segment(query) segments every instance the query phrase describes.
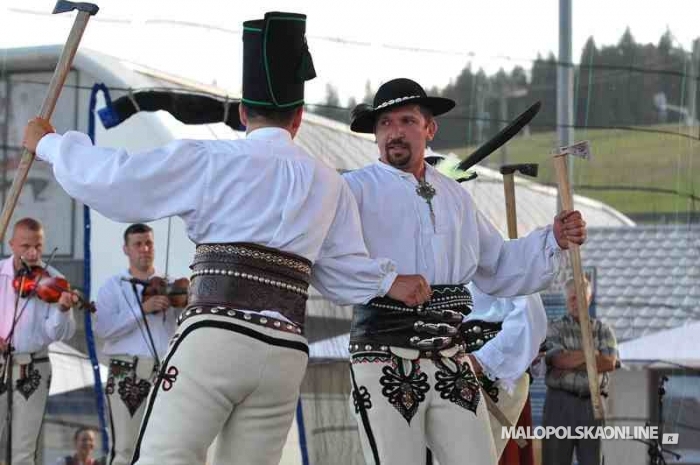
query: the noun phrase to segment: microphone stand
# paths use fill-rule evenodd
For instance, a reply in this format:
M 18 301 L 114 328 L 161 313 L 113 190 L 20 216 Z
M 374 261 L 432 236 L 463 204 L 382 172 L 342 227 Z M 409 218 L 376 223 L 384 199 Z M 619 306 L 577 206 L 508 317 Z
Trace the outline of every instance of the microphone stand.
M 681 459 L 681 455 L 663 447 L 662 443 L 663 435 L 663 397 L 666 393 L 664 385 L 668 380 L 667 376 L 661 375 L 659 382 L 657 393 L 658 399 L 658 417 L 657 426 L 658 436 L 653 440 L 634 439 L 637 441 L 646 444 L 648 447 L 648 454 L 650 457 L 650 465 L 667 465 L 664 453 L 672 455 L 677 460 Z M 647 421 L 646 425 L 648 428 L 649 424 Z
M 140 310 L 142 318 L 144 324 L 150 345 L 150 348 L 152 352 L 155 362 L 154 372 L 158 373 L 160 369 L 160 362 L 150 328 L 138 291 L 134 282 L 131 282 L 132 289 Z
M 7 411 L 5 420 L 7 433 L 6 437 L 7 441 L 5 459 L 6 465 L 12 465 L 12 431 L 13 409 L 13 358 L 12 354 L 14 349 L 12 343 L 17 322 L 18 316 L 18 311 L 20 299 L 20 292 L 17 292 L 16 295 L 11 328 L 6 341 L 6 346 L 3 354 L 5 362 L 4 371 L 2 378 L 2 382 L 6 388 L 7 398 Z M 26 278 L 26 274 L 23 274 L 20 281 L 20 290 L 24 287 L 24 283 Z

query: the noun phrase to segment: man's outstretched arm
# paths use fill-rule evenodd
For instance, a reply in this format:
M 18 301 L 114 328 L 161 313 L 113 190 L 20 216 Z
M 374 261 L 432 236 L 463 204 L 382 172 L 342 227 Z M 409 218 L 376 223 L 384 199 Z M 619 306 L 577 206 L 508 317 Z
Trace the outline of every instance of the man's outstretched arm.
M 205 146 L 197 141 L 177 141 L 151 151 L 132 154 L 123 149 L 95 147 L 87 135 L 79 132 L 70 131 L 63 135 L 56 134 L 48 121 L 35 117 L 26 127 L 23 145 L 40 159 L 52 164 L 55 178 L 69 195 L 111 219 L 121 222 L 146 222 L 170 216 L 185 216 L 194 212 L 201 203 L 207 179 L 207 159 Z

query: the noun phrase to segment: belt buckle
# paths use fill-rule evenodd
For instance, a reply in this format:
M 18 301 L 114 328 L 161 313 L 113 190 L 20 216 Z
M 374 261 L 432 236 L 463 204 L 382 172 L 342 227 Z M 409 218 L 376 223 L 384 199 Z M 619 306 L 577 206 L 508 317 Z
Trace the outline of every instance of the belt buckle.
M 445 309 L 443 310 L 428 310 L 427 315 L 433 318 L 440 320 L 450 322 L 459 323 L 463 320 L 463 315 L 459 312 L 452 310 Z
M 32 363 L 33 359 L 32 354 L 26 353 L 22 353 L 20 354 L 14 354 L 12 355 L 13 361 L 15 364 L 20 365 L 28 365 Z
M 439 336 L 453 336 L 457 334 L 457 329 L 454 327 L 446 323 L 426 323 L 422 321 L 418 321 L 414 323 L 414 330 L 417 332 L 423 332 L 434 335 Z
M 448 346 L 452 341 L 451 337 L 440 336 L 426 339 L 422 339 L 418 336 L 414 336 L 409 339 L 409 344 L 414 347 L 420 350 L 440 350 Z

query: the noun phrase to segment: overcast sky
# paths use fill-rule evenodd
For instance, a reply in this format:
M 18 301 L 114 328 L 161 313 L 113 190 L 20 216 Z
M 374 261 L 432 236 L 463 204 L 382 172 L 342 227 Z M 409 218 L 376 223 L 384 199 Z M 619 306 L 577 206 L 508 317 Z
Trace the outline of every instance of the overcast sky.
M 262 17 L 265 11 L 291 11 L 308 14 L 307 35 L 319 77 L 307 87 L 307 102 L 320 102 L 324 99 L 326 83 L 330 82 L 339 89 L 343 103 L 351 96 L 362 97 L 367 79 L 375 88 L 382 82 L 398 76 L 411 77 L 427 87 L 447 85 L 467 63 L 490 72 L 519 65 L 528 69 L 537 54 L 558 53 L 558 0 L 419 1 L 373 0 L 334 1 L 270 0 L 241 1 L 219 0 L 101 0 L 101 10 L 86 32 L 82 46 L 208 83 L 214 82 L 236 94 L 240 91 L 241 22 Z M 649 1 L 645 0 L 573 0 L 573 55 L 576 62 L 587 38 L 592 35 L 598 44 L 615 44 L 629 25 L 637 42 L 656 42 L 668 27 L 681 47 L 690 50 L 692 40 L 700 34 L 696 24 L 700 9 L 700 0 Z M 0 5 L 0 48 L 60 43 L 64 41 L 71 24 L 71 15 L 50 16 L 54 0 L 1 0 Z M 208 28 L 184 23 L 212 26 Z

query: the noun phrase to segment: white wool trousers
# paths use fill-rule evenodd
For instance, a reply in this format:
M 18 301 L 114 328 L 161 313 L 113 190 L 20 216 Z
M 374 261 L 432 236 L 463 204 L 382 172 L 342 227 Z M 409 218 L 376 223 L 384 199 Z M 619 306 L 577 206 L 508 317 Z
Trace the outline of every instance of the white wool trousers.
M 13 382 L 12 403 L 12 465 L 35 465 L 37 443 L 40 433 L 49 393 L 51 374 L 51 367 L 47 350 L 36 354 L 13 354 L 12 378 Z M 7 387 L 2 379 L 0 401 L 0 435 L 5 434 L 6 421 L 8 410 L 8 394 Z
M 278 465 L 293 418 L 308 359 L 307 341 L 303 336 L 217 315 L 200 315 L 186 319 L 178 329 L 148 400 L 132 463 L 140 465 L 196 465 L 205 464 L 207 449 L 218 435 L 212 465 Z
M 425 465 L 427 446 L 441 465 L 461 465 L 468 463 L 488 465 L 498 463 L 483 392 L 464 353 L 449 357 L 406 359 L 390 353 L 355 353 L 352 358 L 351 371 L 352 390 L 350 406 L 356 417 L 365 460 L 368 465 Z
M 146 408 L 146 403 L 154 378 L 154 358 L 136 357 L 125 355 L 118 355 L 110 357 L 110 372 L 107 382 L 106 389 L 110 418 L 111 451 L 108 461 L 109 465 L 126 465 L 130 464 L 142 419 Z

